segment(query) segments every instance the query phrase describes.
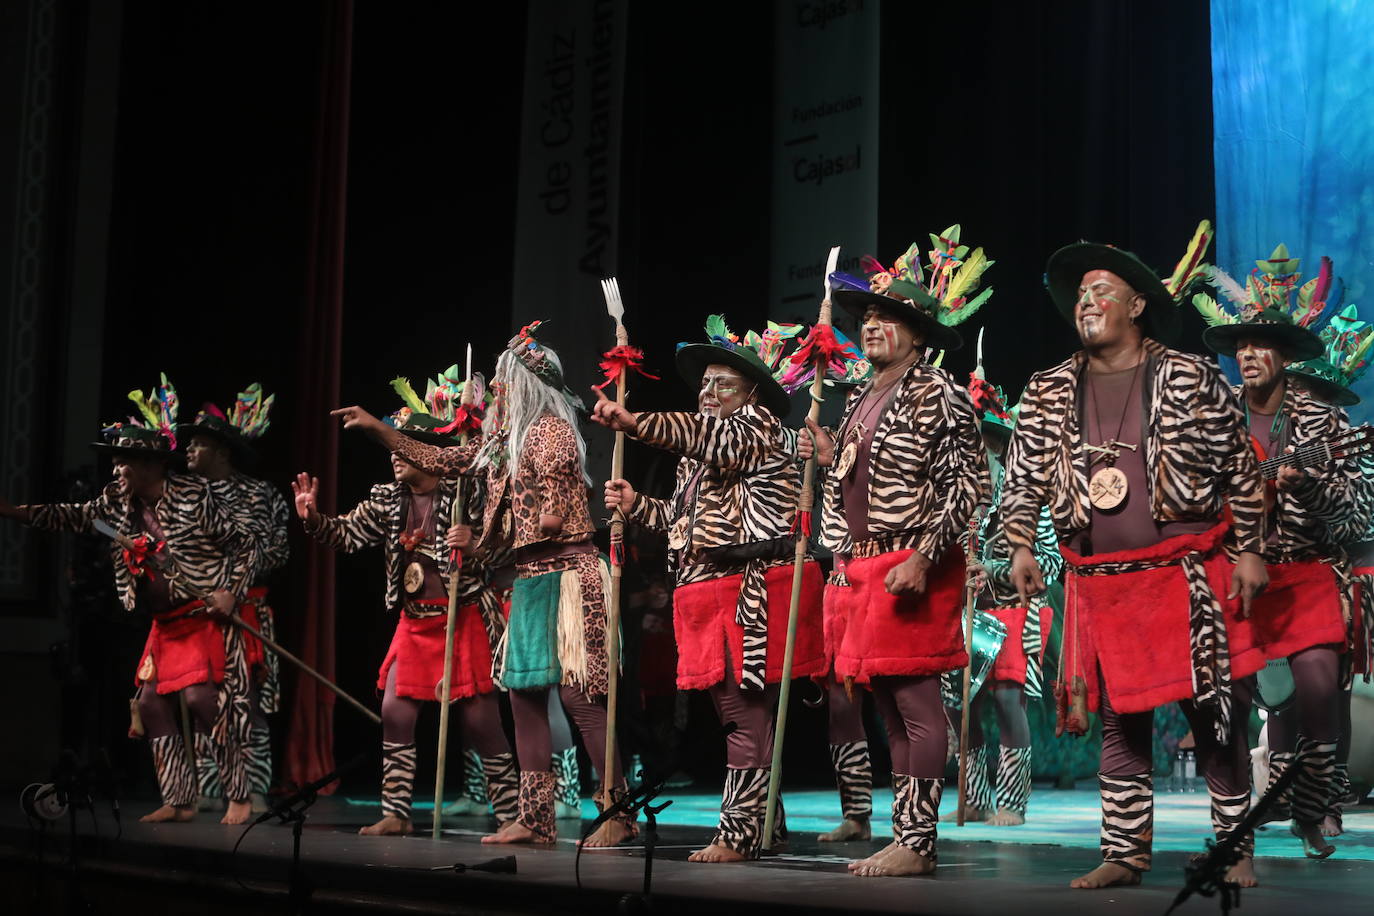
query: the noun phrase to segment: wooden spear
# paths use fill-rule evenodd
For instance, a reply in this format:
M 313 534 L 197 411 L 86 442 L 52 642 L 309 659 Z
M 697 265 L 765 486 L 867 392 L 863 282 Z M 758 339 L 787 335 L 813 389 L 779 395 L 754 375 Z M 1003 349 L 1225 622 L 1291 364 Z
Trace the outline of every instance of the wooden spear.
M 617 709 L 620 660 L 620 604 L 623 569 L 623 553 L 625 518 L 622 510 L 617 506 L 610 523 L 610 589 L 606 596 L 607 616 L 607 711 L 605 753 L 601 775 L 604 804 L 608 804 L 617 757 Z M 616 277 L 600 281 L 609 316 L 615 321 L 616 348 L 629 347 L 628 334 L 623 324 L 624 308 Z M 612 480 L 622 479 L 624 471 L 625 432 L 615 431 L 611 475 Z M 626 402 L 628 365 L 619 371 L 616 381 L 616 403 L 623 408 Z
M 965 644 L 968 661 L 962 672 L 962 697 L 959 748 L 958 787 L 956 817 L 956 825 L 961 827 L 965 824 L 969 755 L 968 739 L 971 713 L 971 674 L 974 658 L 972 634 L 976 595 L 972 579 L 966 577 L 966 600 L 964 616 L 964 628 Z M 978 513 L 975 512 L 970 525 L 966 563 L 971 565 L 978 562 L 977 547 Z M 985 378 L 982 361 L 982 329 L 980 329 L 977 345 L 977 356 L 975 374 L 980 380 Z
M 805 465 L 796 516 L 796 537 L 794 565 L 782 675 L 780 687 L 762 843 L 764 849 L 771 848 L 781 781 L 782 757 L 803 578 L 808 541 L 803 518 L 813 510 L 817 459 L 814 452 Z M 830 248 L 824 278 L 824 296 L 820 306 L 817 325 L 831 326 L 831 291 L 830 276 L 836 269 L 840 246 Z M 807 417 L 813 421 L 818 420 L 827 368 L 825 355 L 819 353 L 810 392 L 811 402 Z
M 442 679 L 435 692 L 440 708 L 432 835 L 432 839 L 440 839 L 450 714 L 450 698 L 453 658 L 453 643 L 459 600 L 460 581 L 463 562 L 462 551 L 454 550 L 452 554 L 444 646 L 444 665 Z M 463 517 L 464 493 L 461 481 L 455 485 L 455 493 L 451 509 L 451 525 L 461 525 Z M 472 365 L 471 345 L 467 344 L 463 403 L 468 403 L 471 391 Z M 466 444 L 468 435 L 466 431 L 459 433 L 459 443 Z

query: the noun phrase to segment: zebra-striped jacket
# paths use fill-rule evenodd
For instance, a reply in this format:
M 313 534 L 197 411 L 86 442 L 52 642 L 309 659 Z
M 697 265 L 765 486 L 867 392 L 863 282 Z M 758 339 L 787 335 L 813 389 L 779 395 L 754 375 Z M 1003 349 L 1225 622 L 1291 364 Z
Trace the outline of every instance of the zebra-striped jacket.
M 871 445 L 868 520 L 869 537 L 884 540 L 887 552 L 913 548 L 937 564 L 951 545 L 966 535 L 974 511 L 990 488 L 985 453 L 976 413 L 966 390 L 945 370 L 917 361 L 908 369 L 878 425 Z M 851 554 L 853 546 L 843 507 L 840 477 L 828 472 L 822 489 L 821 544 L 839 554 Z M 851 391 L 838 429 L 843 431 L 850 415 L 873 381 Z M 844 443 L 836 442 L 837 453 Z
M 324 544 L 349 554 L 375 545 L 383 548 L 386 587 L 385 600 L 387 610 L 404 613 L 402 528 L 412 501 L 409 486 L 393 481 L 372 486 L 369 497 L 341 516 L 322 516 L 319 527 L 308 532 Z M 457 485 L 453 480 L 441 479 L 437 486 L 434 504 L 434 531 L 429 543 L 419 548 L 432 553 L 446 588 L 450 588 L 453 570 L 452 553 L 445 541 Z M 480 593 L 484 585 L 480 564 L 465 555 L 459 579 L 459 599 L 467 604 Z
M 268 575 L 285 566 L 290 556 L 288 525 L 290 514 L 285 500 L 277 489 L 265 481 L 237 472 L 225 480 L 212 485 L 218 493 L 222 491 L 238 526 L 252 535 L 257 547 L 257 565 L 253 577 L 254 584 L 262 584 Z
M 1287 562 L 1311 559 L 1339 560 L 1346 556 L 1342 543 L 1358 539 L 1363 532 L 1364 522 L 1358 483 L 1362 475 L 1357 459 L 1350 457 L 1307 467 L 1305 480 L 1292 490 L 1278 492 L 1273 521 L 1277 539 L 1265 542 L 1264 559 L 1268 562 Z M 1274 458 L 1289 448 L 1300 449 L 1310 445 L 1333 442 L 1350 429 L 1345 411 L 1322 402 L 1297 385 L 1286 383 L 1281 411 L 1286 420 L 1272 449 Z M 1244 399 L 1243 386 L 1234 386 L 1233 391 L 1238 399 Z
M 1153 518 L 1159 522 L 1218 520 L 1229 501 L 1236 549 L 1262 554 L 1264 535 L 1262 481 L 1239 404 L 1214 364 L 1198 356 L 1169 349 L 1153 340 L 1145 339 L 1147 384 L 1142 384 L 1145 459 Z M 1090 526 L 1091 510 L 1088 493 L 1088 458 L 1082 442 L 1082 405 L 1078 396 L 1088 358 L 1082 350 L 1056 367 L 1032 375 L 1022 396 L 1018 419 L 1008 452 L 1007 477 L 1001 503 L 1002 524 L 1011 546 L 1034 548 L 1041 506 L 1049 506 L 1061 543 Z
M 174 473 L 167 475 L 163 495 L 154 510 L 166 543 L 165 550 L 176 571 L 169 584 L 171 602 L 176 606 L 197 599 L 196 590 L 207 592 L 224 588 L 241 600 L 246 594 L 258 564 L 256 540 L 238 525 L 223 496 L 204 477 Z M 96 499 L 85 502 L 27 506 L 33 528 L 93 533 L 93 521 L 100 519 L 120 533 L 132 537 L 142 534 L 142 525 L 132 498 L 121 493 L 118 483 L 111 482 Z M 138 581 L 125 562 L 122 548 L 111 540 L 115 585 L 125 609 L 135 610 Z
M 1022 602 L 1010 579 L 1011 548 L 1000 520 L 999 507 L 1006 477 L 1003 473 L 996 475 L 988 512 L 982 516 L 978 534 L 978 549 L 979 561 L 985 568 L 993 607 L 1017 606 Z M 1058 540 L 1049 508 L 1041 507 L 1033 552 L 1047 584 L 1059 578 L 1063 571 L 1064 561 L 1058 549 Z M 1043 606 L 1043 598 L 1031 599 L 1036 607 Z

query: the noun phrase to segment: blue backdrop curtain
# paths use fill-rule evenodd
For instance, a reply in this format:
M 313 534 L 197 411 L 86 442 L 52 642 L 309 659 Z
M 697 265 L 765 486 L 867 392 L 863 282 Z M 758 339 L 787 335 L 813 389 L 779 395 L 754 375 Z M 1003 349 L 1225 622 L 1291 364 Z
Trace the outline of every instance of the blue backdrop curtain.
M 1217 242 L 1215 262 L 1239 278 L 1282 241 L 1302 262 L 1305 276 L 1314 276 L 1320 255 L 1329 256 L 1346 285 L 1345 303 L 1359 303 L 1364 320 L 1374 319 L 1374 303 L 1366 296 L 1374 275 L 1374 109 L 1374 4 L 1357 0 L 1212 0 L 1211 14 Z M 1354 388 L 1365 400 L 1350 411 L 1352 421 L 1367 422 L 1374 417 L 1374 374 L 1367 374 Z

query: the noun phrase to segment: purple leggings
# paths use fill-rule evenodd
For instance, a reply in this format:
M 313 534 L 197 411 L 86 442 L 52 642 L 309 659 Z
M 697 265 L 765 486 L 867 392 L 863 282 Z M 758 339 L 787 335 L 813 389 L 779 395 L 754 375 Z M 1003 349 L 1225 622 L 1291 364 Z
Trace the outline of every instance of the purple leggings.
M 455 705 L 459 717 L 461 734 L 465 746 L 473 748 L 482 756 L 492 756 L 508 752 L 509 746 L 501 725 L 499 704 L 496 693 L 492 692 L 458 700 Z M 382 721 L 383 741 L 408 745 L 414 742 L 416 724 L 422 701 L 396 695 L 397 668 L 394 664 L 389 671 L 382 703 Z
M 780 686 L 769 684 L 763 692 L 741 690 L 730 671 L 726 671 L 725 678 L 707 690 L 722 726 L 733 722 L 736 727 L 726 737 L 727 767 L 733 769 L 768 768 L 772 761 L 776 706 Z
M 1220 745 L 1214 736 L 1212 718 L 1199 712 L 1192 700 L 1180 700 L 1180 706 L 1191 727 L 1195 741 L 1199 772 L 1204 774 L 1208 787 L 1214 794 L 1232 796 L 1249 793 L 1251 784 L 1250 758 L 1247 726 L 1251 707 L 1250 687 L 1243 681 L 1233 683 L 1232 735 L 1228 744 Z M 1152 749 L 1153 712 L 1117 713 L 1111 706 L 1105 683 L 1101 682 L 1101 714 L 1103 734 L 1099 773 L 1114 777 L 1136 777 L 1153 772 Z
M 832 681 L 828 689 L 828 742 L 833 745 L 862 741 L 866 739 L 863 721 L 863 705 L 861 695 L 851 702 L 841 683 Z
M 140 716 L 148 739 L 171 736 L 177 732 L 176 716 L 177 708 L 176 693 L 161 695 L 156 692 L 156 682 L 148 682 L 140 688 L 137 699 Z M 218 713 L 218 687 L 211 683 L 201 683 L 186 687 L 181 692 L 184 696 L 193 721 L 196 732 L 207 734 L 211 731 Z
M 887 731 L 894 773 L 919 778 L 939 778 L 943 776 L 948 747 L 945 713 L 940 694 L 939 675 L 874 677 L 871 686 L 874 699 Z
M 1334 646 L 1316 646 L 1298 652 L 1288 658 L 1295 688 L 1294 702 L 1279 713 L 1271 714 L 1267 720 L 1268 744 L 1271 752 L 1294 751 L 1298 734 L 1323 743 L 1341 740 L 1348 747 L 1349 694 L 1340 698 L 1339 679 L 1339 654 Z
M 553 744 L 550 723 L 550 708 L 549 687 L 525 690 L 510 690 L 509 694 L 516 735 L 517 756 L 522 770 L 533 772 L 547 772 L 551 769 Z M 562 705 L 579 731 L 584 749 L 596 770 L 605 779 L 606 710 L 604 697 L 592 698 L 580 688 L 566 685 L 559 688 Z M 620 762 L 617 758 L 609 785 L 618 785 L 622 775 Z

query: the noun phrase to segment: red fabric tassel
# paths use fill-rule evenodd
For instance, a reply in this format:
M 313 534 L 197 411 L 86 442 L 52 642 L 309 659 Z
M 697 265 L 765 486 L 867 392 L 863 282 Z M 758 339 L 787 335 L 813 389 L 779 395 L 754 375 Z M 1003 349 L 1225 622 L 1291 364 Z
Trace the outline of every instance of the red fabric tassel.
M 140 535 L 132 539 L 132 549 L 127 548 L 123 549 L 123 561 L 131 574 L 136 578 L 146 576 L 150 582 L 155 580 L 154 570 L 148 566 L 149 553 L 155 554 L 163 549 L 166 541 L 159 541 L 152 543 L 146 535 Z
M 842 342 L 836 337 L 832 325 L 816 324 L 811 330 L 802 344 L 789 358 L 789 365 L 780 381 L 784 388 L 795 390 L 794 386 L 815 377 L 811 374 L 817 364 L 823 367 L 826 372 L 836 378 L 844 378 L 846 360 L 856 360 L 862 358 L 862 354 L 852 342 Z
M 641 349 L 627 345 L 617 346 L 604 353 L 599 365 L 605 378 L 602 384 L 594 386 L 599 391 L 613 383 L 617 383 L 624 377 L 627 370 L 631 370 L 646 378 L 658 381 L 658 377 L 645 372 L 641 365 L 645 355 Z
M 482 405 L 460 405 L 455 410 L 453 419 L 450 423 L 435 429 L 436 434 L 446 435 L 456 432 L 463 432 L 468 431 L 475 432 L 481 429 L 484 416 L 484 409 Z
M 799 512 L 794 516 L 794 520 L 791 527 L 791 532 L 794 536 L 800 527 L 801 532 L 808 540 L 812 535 L 812 512 Z
M 623 536 L 612 536 L 610 543 L 610 562 L 613 567 L 623 568 L 625 563 L 625 550 Z

